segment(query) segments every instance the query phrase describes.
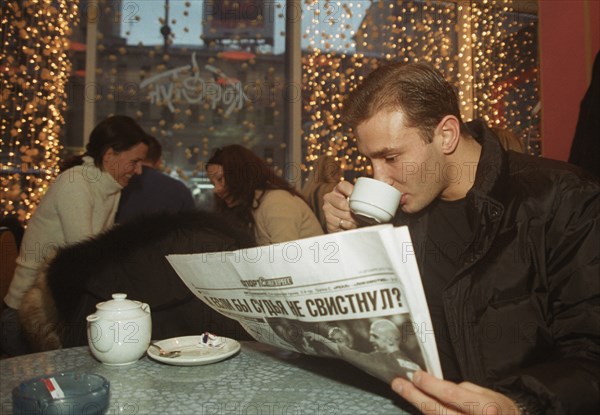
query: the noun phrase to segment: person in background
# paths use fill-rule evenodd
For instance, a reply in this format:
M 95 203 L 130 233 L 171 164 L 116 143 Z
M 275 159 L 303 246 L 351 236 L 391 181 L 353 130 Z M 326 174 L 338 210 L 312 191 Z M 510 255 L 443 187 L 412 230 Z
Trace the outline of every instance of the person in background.
M 506 150 L 510 150 L 522 153 L 526 153 L 524 146 L 520 139 L 511 130 L 504 128 L 500 128 L 494 127 L 490 129 L 495 133 L 499 140 L 502 146 Z
M 408 225 L 425 292 L 444 376 L 444 380 L 417 370 L 411 382 L 397 377 L 391 382 L 392 389 L 422 412 L 429 413 L 510 414 L 596 414 L 600 409 L 600 281 L 600 182 L 571 164 L 504 150 L 495 136 L 480 119 L 464 125 L 455 90 L 438 71 L 426 64 L 394 64 L 381 67 L 369 75 L 344 101 L 344 119 L 356 133 L 358 150 L 372 162 L 374 178 L 388 183 L 403 192 L 394 225 Z M 323 199 L 329 232 L 358 227 L 347 202 L 354 186 L 342 181 Z
M 259 246 L 294 240 L 323 234 L 323 230 L 311 209 L 297 191 L 284 179 L 276 175 L 270 167 L 250 150 L 240 145 L 230 145 L 217 150 L 207 163 L 206 169 L 208 177 L 214 187 L 218 211 L 231 213 L 242 225 L 253 233 Z
M 307 182 L 303 186 L 301 194 L 307 202 L 321 224 L 324 231 L 326 231 L 326 223 L 325 216 L 322 210 L 323 202 L 323 196 L 331 191 L 342 178 L 342 169 L 339 163 L 334 156 L 326 155 L 322 155 L 317 161 L 313 170 L 309 174 Z
M 99 123 L 92 131 L 84 155 L 75 157 L 64 164 L 62 172 L 50 186 L 34 213 L 23 236 L 14 276 L 9 287 L 8 293 L 4 299 L 5 306 L 1 318 L 2 326 L 0 340 L 0 348 L 9 355 L 17 355 L 27 353 L 28 347 L 22 336 L 18 319 L 18 313 L 23 296 L 31 287 L 59 248 L 81 241 L 100 233 L 113 225 L 121 191 L 135 175 L 141 173 L 141 162 L 145 158 L 148 147 L 146 133 L 134 120 L 126 116 L 112 116 Z
M 406 354 L 407 347 L 402 347 L 406 341 L 399 328 L 392 321 L 385 319 L 377 319 L 371 323 L 369 330 L 369 342 L 372 348 L 371 352 L 364 352 L 353 349 L 351 344 L 332 340 L 311 332 L 306 332 L 305 336 L 309 342 L 319 342 L 326 347 L 336 356 L 340 357 L 374 376 L 388 382 L 398 376 L 405 376 L 410 379 L 414 372 L 421 369 L 423 363 Z
M 600 177 L 600 50 L 596 55 L 593 66 L 591 82 L 588 89 L 581 102 L 579 115 L 568 161 L 585 169 L 597 177 Z
M 149 135 L 147 156 L 142 163 L 142 174 L 133 178 L 127 187 L 123 189 L 115 222 L 122 223 L 135 218 L 161 212 L 176 213 L 195 209 L 195 204 L 191 192 L 184 183 L 165 174 L 159 170 L 162 162 L 162 147 L 159 141 L 154 137 Z
M 351 335 L 347 331 L 340 327 L 331 327 L 328 331 L 327 336 L 331 341 L 337 344 L 342 344 L 350 348 L 353 346 L 353 339 Z

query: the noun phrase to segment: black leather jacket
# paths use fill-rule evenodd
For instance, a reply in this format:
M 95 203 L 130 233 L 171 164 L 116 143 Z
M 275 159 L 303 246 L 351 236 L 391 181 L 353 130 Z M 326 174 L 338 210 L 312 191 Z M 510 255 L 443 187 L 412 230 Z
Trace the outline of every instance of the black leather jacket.
M 491 131 L 480 120 L 468 124 L 472 134 L 483 146 L 473 188 L 468 192 L 468 216 L 474 228 L 474 239 L 460 269 L 444 290 L 443 303 L 457 360 L 464 380 L 494 389 L 526 403 L 532 413 L 581 414 L 598 413 L 600 403 L 600 183 L 576 168 L 565 163 L 504 151 Z M 397 219 L 396 224 L 408 223 L 420 268 L 426 259 L 422 250 L 427 222 L 427 212 Z

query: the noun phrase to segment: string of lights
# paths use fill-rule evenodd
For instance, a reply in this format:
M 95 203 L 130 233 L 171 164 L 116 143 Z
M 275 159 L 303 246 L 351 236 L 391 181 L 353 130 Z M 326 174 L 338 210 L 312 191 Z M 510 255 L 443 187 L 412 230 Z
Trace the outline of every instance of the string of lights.
M 304 38 L 310 39 L 309 54 L 303 58 L 303 74 L 304 112 L 309 122 L 303 133 L 305 157 L 305 170 L 310 170 L 321 155 L 336 155 L 346 171 L 356 176 L 371 173 L 367 160 L 358 153 L 352 131 L 345 128 L 340 119 L 343 97 L 359 83 L 365 75 L 378 66 L 389 61 L 428 62 L 440 69 L 457 88 L 465 121 L 477 117 L 482 118 L 491 126 L 511 129 L 524 141 L 532 126 L 534 108 L 539 99 L 537 84 L 537 41 L 535 37 L 537 19 L 524 17 L 514 12 L 511 0 L 446 1 L 372 1 L 357 1 L 349 3 L 329 20 L 330 24 L 348 28 L 353 14 L 362 8 L 368 11 L 356 33 L 349 32 L 332 52 L 332 40 L 322 33 L 321 13 L 316 13 L 311 25 L 304 31 Z M 309 9 L 335 10 L 339 2 L 330 1 L 306 0 Z M 540 154 L 538 143 L 526 149 L 531 153 Z
M 0 90 L 2 98 L 0 105 L 0 147 L 1 197 L 2 215 L 16 215 L 22 222 L 27 222 L 58 170 L 61 146 L 59 139 L 64 121 L 67 95 L 64 90 L 72 67 L 67 53 L 72 26 L 77 22 L 78 1 L 70 0 L 32 0 L 28 1 L 6 1 L 2 6 L 2 17 L 0 21 L 0 36 L 2 43 L 0 50 Z
M 437 66 L 458 89 L 464 118 L 481 117 L 493 126 L 510 129 L 530 145 L 528 152 L 540 153 L 534 106 L 539 102 L 536 27 L 538 17 L 515 14 L 511 0 L 436 1 L 430 0 L 303 0 L 303 12 L 311 18 L 301 35 L 308 48 L 302 54 L 303 144 L 303 170 L 310 170 L 321 155 L 335 155 L 349 176 L 371 174 L 369 162 L 357 152 L 353 132 L 343 125 L 340 117 L 344 97 L 373 69 L 388 61 L 425 61 Z M 197 12 L 195 3 L 186 1 L 180 11 L 168 13 L 169 2 L 165 2 L 165 14 L 154 22 L 166 27 L 164 42 L 150 46 L 126 44 L 114 30 L 124 24 L 126 36 L 139 25 L 153 23 L 140 18 L 142 3 L 122 3 L 98 0 L 99 14 L 103 20 L 98 33 L 98 65 L 95 69 L 99 88 L 94 98 L 97 114 L 106 115 L 117 112 L 129 112 L 141 121 L 149 122 L 150 113 L 154 114 L 148 130 L 163 140 L 172 151 L 184 150 L 185 164 L 201 163 L 209 154 L 219 136 L 235 135 L 242 131 L 239 141 L 251 147 L 264 138 L 285 152 L 285 140 L 276 145 L 276 126 L 283 122 L 282 102 L 276 97 L 283 96 L 285 81 L 277 70 L 277 58 L 258 47 L 247 57 L 241 49 L 235 57 L 213 52 L 212 31 L 199 33 L 198 41 L 206 44 L 192 60 L 188 47 L 175 46 L 173 42 L 193 30 L 192 14 Z M 69 39 L 78 17 L 78 2 L 66 0 L 10 0 L 2 4 L 0 68 L 1 79 L 0 128 L 1 198 L 3 215 L 14 214 L 26 223 L 58 170 L 61 131 L 68 97 L 64 90 L 72 68 L 69 59 Z M 193 98 L 220 88 L 226 89 L 237 82 L 253 86 L 253 91 L 228 89 L 240 103 L 230 109 L 222 103 L 231 96 L 222 95 L 223 102 L 216 106 L 214 100 L 197 101 Z M 283 1 L 276 1 L 272 12 L 254 17 L 242 24 L 260 26 L 265 20 L 283 18 Z M 144 88 L 144 80 L 182 66 L 190 68 L 155 85 L 151 83 Z M 185 144 L 182 138 L 197 134 L 191 126 L 201 125 L 196 146 Z M 148 96 L 154 96 L 162 112 L 153 111 Z M 241 6 L 235 2 L 226 3 L 242 16 Z M 226 76 L 220 71 L 209 73 L 206 68 L 225 68 Z M 251 96 L 255 89 L 269 92 Z M 191 174 L 200 174 L 203 168 L 197 167 Z M 272 34 L 283 38 L 285 32 Z M 242 128 L 231 128 L 237 122 Z M 185 171 L 176 168 L 182 177 Z

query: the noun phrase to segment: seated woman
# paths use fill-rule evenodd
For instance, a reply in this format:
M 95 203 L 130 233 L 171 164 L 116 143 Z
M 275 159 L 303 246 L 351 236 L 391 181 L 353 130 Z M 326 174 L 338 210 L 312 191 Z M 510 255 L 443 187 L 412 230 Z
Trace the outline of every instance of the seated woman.
M 215 187 L 214 192 L 217 202 L 217 210 L 230 213 L 247 229 L 253 232 L 258 245 L 266 245 L 324 234 L 321 226 L 311 209 L 301 196 L 287 181 L 276 175 L 268 165 L 251 151 L 239 145 L 230 145 L 217 150 L 207 163 L 207 174 L 211 182 Z
M 47 264 L 54 256 L 58 248 L 78 242 L 100 233 L 113 225 L 119 201 L 121 189 L 126 186 L 133 175 L 141 173 L 141 161 L 145 158 L 147 150 L 146 133 L 133 119 L 125 116 L 113 116 L 102 121 L 92 131 L 84 155 L 73 159 L 51 185 L 33 215 L 24 234 L 14 275 L 4 301 L 7 307 L 2 311 L 2 327 L 1 346 L 4 352 L 10 355 L 24 354 L 28 351 L 27 343 L 23 340 L 17 314 L 24 295 L 32 286 Z
M 317 217 L 320 222 L 323 229 L 327 229 L 326 219 L 322 209 L 324 203 L 323 196 L 332 191 L 341 180 L 343 171 L 339 163 L 334 156 L 326 155 L 320 156 L 315 164 L 314 169 L 310 171 L 307 181 L 302 189 L 302 194 Z

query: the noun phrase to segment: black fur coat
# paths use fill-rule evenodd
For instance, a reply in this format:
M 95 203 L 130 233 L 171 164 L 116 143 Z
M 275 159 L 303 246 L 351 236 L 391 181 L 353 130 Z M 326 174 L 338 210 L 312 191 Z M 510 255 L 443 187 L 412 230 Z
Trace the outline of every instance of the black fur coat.
M 35 350 L 43 350 L 87 344 L 86 331 L 86 316 L 93 313 L 98 302 L 110 300 L 113 293 L 126 293 L 130 299 L 150 304 L 152 319 L 152 339 L 160 339 L 177 336 L 200 334 L 205 331 L 238 339 L 250 338 L 237 322 L 222 316 L 201 302 L 183 283 L 166 259 L 164 255 L 227 251 L 254 245 L 253 239 L 218 215 L 199 211 L 186 213 L 154 215 L 119 225 L 96 237 L 62 249 L 50 264 L 47 271 L 27 294 L 20 312 L 21 322 Z

